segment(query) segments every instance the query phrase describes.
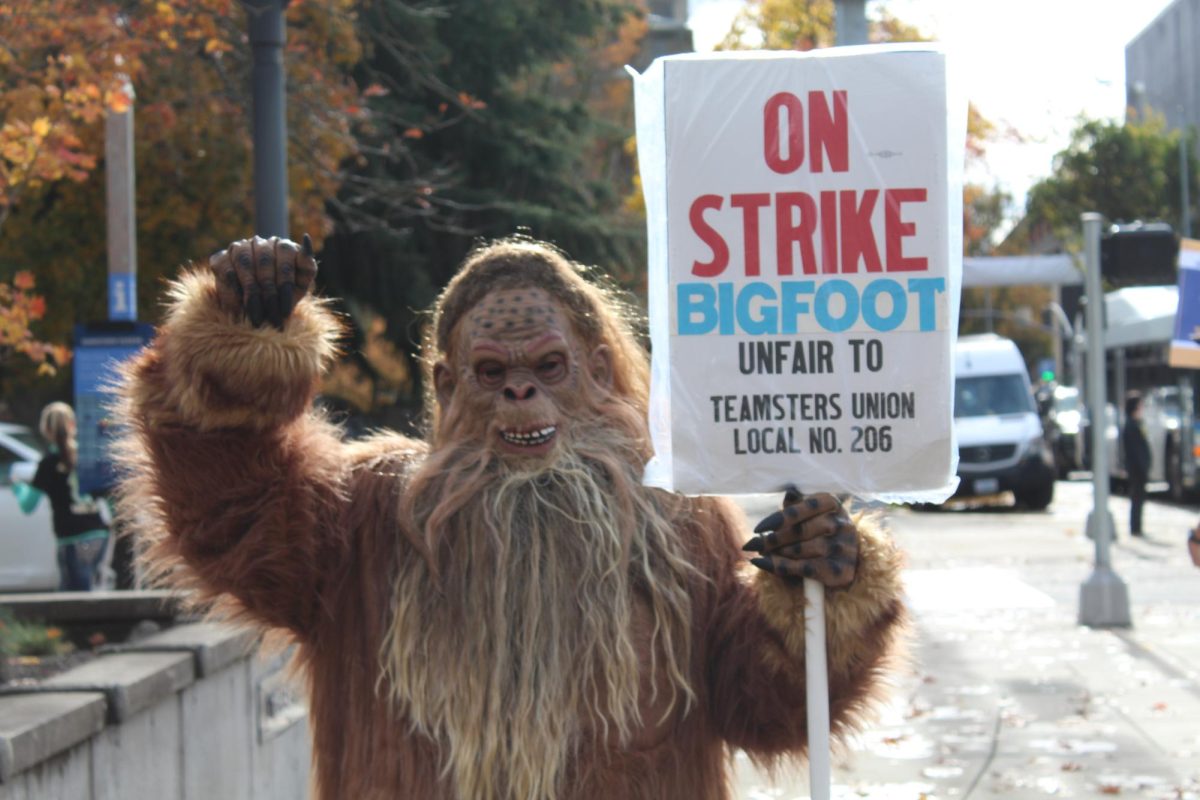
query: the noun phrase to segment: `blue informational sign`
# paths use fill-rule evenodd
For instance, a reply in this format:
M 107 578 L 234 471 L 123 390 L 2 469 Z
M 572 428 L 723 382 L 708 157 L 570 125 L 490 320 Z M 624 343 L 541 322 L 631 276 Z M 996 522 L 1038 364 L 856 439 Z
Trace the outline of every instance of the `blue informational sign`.
M 146 323 L 115 321 L 75 326 L 73 366 L 75 408 L 77 419 L 78 470 L 79 491 L 98 495 L 110 489 L 116 480 L 107 448 L 117 433 L 108 406 L 115 400 L 111 390 L 117 379 L 120 365 L 139 351 L 153 337 L 154 327 Z
M 136 275 L 128 273 L 110 273 L 108 277 L 109 319 L 116 321 L 136 321 Z
M 1200 241 L 1185 238 L 1181 241 L 1178 260 L 1178 303 L 1172 341 L 1168 353 L 1168 363 L 1173 367 L 1200 369 Z

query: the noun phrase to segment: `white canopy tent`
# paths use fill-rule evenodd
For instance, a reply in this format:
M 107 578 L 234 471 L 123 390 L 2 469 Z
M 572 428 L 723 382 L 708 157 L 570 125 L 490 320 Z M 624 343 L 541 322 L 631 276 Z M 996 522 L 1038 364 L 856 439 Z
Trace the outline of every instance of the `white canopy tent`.
M 963 257 L 963 287 L 978 287 L 1035 284 L 1064 285 L 1083 285 L 1083 275 L 1070 254 L 997 256 L 981 257 Z
M 1106 349 L 1121 348 L 1140 345 L 1169 343 L 1173 337 L 1178 298 L 1178 286 L 1141 286 L 1125 288 L 1108 293 L 1105 298 L 1106 315 L 1105 334 Z

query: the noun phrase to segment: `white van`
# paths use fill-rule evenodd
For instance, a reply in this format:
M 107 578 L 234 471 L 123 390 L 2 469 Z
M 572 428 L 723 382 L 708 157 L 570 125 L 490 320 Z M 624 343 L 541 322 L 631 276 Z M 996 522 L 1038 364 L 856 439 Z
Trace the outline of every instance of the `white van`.
M 1011 491 L 1019 504 L 1039 511 L 1052 502 L 1056 475 L 1052 450 L 1044 437 L 1025 363 L 1014 341 L 992 334 L 962 336 L 957 340 L 954 415 L 959 451 L 958 475 L 961 481 L 955 497 L 983 496 Z

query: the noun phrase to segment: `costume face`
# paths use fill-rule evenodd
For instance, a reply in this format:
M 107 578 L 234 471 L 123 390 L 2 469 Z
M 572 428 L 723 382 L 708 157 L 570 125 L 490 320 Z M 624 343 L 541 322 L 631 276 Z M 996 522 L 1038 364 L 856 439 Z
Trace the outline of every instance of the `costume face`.
M 515 457 L 538 457 L 551 453 L 572 417 L 577 417 L 584 405 L 584 392 L 605 392 L 607 372 L 607 350 L 603 346 L 585 354 L 584 344 L 572 328 L 563 309 L 546 291 L 535 288 L 497 290 L 484 297 L 460 322 L 455 333 L 452 356 L 434 370 L 439 400 L 457 435 L 481 439 L 498 453 Z

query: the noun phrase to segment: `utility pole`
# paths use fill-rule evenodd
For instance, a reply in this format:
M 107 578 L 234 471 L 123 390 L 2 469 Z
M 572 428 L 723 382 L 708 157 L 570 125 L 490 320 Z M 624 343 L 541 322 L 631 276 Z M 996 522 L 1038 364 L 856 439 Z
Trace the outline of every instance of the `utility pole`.
M 137 319 L 136 298 L 137 250 L 136 243 L 135 178 L 133 102 L 134 93 L 132 86 L 126 78 L 122 89 L 129 99 L 129 107 L 123 111 L 108 110 L 105 119 L 105 160 L 108 293 L 108 319 L 114 321 L 132 321 Z
M 287 143 L 285 77 L 283 53 L 286 36 L 284 10 L 290 0 L 243 0 L 247 15 L 253 58 L 252 74 L 253 110 L 255 233 L 264 237 L 289 235 L 288 216 Z
M 836 45 L 863 45 L 868 43 L 868 30 L 866 14 L 866 0 L 835 0 L 835 11 Z
M 1111 568 L 1110 545 L 1115 533 L 1115 526 L 1108 508 L 1109 486 L 1106 439 L 1106 354 L 1104 338 L 1104 297 L 1101 284 L 1100 265 L 1100 244 L 1103 219 L 1099 213 L 1088 212 L 1081 215 L 1083 230 L 1085 262 L 1085 286 L 1087 302 L 1087 359 L 1086 388 L 1090 425 L 1093 508 L 1087 517 L 1086 530 L 1095 545 L 1095 560 L 1093 572 L 1080 588 L 1079 623 L 1092 627 L 1127 627 L 1132 625 L 1127 586 Z
M 1181 194 L 1181 223 L 1180 230 L 1182 238 L 1191 238 L 1189 160 L 1188 148 L 1189 144 L 1188 128 L 1183 107 L 1179 105 L 1177 109 L 1179 121 L 1179 141 Z

